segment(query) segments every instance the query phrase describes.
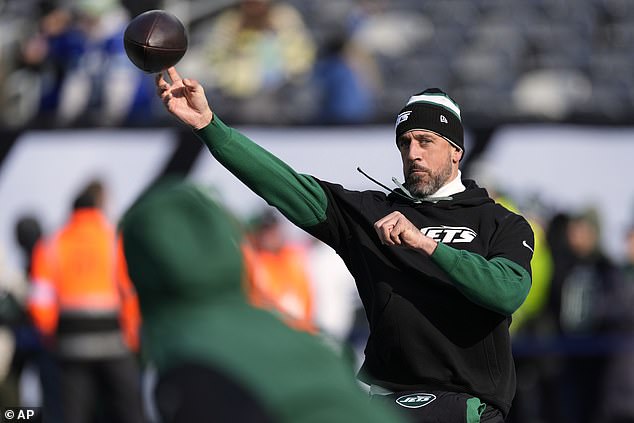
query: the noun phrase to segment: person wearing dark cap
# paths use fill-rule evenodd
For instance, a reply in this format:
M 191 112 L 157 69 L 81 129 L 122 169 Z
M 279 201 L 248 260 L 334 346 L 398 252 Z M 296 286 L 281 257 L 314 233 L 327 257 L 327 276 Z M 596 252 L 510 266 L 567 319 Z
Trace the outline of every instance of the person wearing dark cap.
M 270 204 L 276 207 L 293 223 L 332 247 L 342 258 L 354 277 L 368 318 L 370 333 L 359 378 L 369 384 L 373 400 L 388 402 L 407 413 L 415 422 L 502 422 L 509 410 L 515 391 L 515 374 L 508 329 L 512 314 L 526 298 L 531 284 L 530 262 L 534 247 L 532 230 L 525 219 L 497 204 L 473 180 L 462 180 L 459 165 L 464 153 L 463 130 L 459 106 L 446 94 L 439 89 L 429 89 L 411 97 L 396 119 L 396 143 L 401 156 L 405 182 L 388 194 L 381 191 L 352 191 L 309 175 L 300 174 L 235 130 L 227 126 L 212 112 L 202 88 L 196 81 L 181 78 L 174 67 L 167 70 L 171 83 L 161 74 L 156 77 L 158 92 L 168 110 L 183 122 L 191 126 L 219 162 Z
M 155 391 L 156 404 L 164 423 L 217 422 L 298 423 L 401 422 L 396 413 L 379 405 L 369 408 L 354 379 L 352 369 L 315 337 L 288 327 L 272 313 L 250 305 L 243 290 L 246 269 L 241 251 L 242 237 L 235 220 L 206 193 L 194 184 L 174 180 L 163 182 L 148 191 L 125 214 L 120 225 L 129 274 L 138 292 L 143 320 L 143 350 L 157 368 L 160 379 Z

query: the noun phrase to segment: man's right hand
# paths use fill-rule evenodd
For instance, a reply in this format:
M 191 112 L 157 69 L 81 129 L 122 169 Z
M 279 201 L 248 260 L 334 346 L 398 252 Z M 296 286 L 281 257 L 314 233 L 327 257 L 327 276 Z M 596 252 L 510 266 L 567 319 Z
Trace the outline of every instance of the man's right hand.
M 170 67 L 166 70 L 172 82 L 171 84 L 165 80 L 162 72 L 156 76 L 157 93 L 161 98 L 167 110 L 183 122 L 195 129 L 199 129 L 203 128 L 209 124 L 214 116 L 208 103 L 202 86 L 197 81 L 189 79 L 182 79 L 174 67 Z
M 421 251 L 430 256 L 435 250 L 437 246 L 437 242 L 426 236 L 409 220 L 400 212 L 395 211 L 380 219 L 374 223 L 374 228 L 382 244 L 390 246 L 402 246 Z

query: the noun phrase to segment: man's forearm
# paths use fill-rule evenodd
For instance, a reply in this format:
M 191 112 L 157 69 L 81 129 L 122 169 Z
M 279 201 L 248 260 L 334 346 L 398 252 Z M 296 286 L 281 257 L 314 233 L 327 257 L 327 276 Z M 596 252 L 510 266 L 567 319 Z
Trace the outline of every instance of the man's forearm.
M 505 315 L 511 315 L 523 302 L 528 294 L 531 284 L 530 274 L 521 266 L 505 258 L 496 258 L 488 260 L 477 254 L 462 250 L 457 250 L 439 242 L 431 257 L 451 278 L 457 288 L 470 300 L 484 307 Z
M 325 220 L 327 203 L 327 199 L 323 190 L 316 180 L 310 176 L 297 173 L 288 165 L 237 131 L 225 125 L 215 114 L 212 122 L 204 128 L 195 132 L 209 149 L 212 154 L 220 163 L 258 195 L 280 211 L 295 224 L 302 227 L 312 226 Z

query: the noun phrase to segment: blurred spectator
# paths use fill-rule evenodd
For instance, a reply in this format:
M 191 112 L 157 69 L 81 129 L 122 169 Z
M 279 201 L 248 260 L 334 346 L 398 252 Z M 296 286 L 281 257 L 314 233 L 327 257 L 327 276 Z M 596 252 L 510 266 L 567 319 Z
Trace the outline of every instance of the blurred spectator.
M 596 211 L 591 209 L 571 217 L 566 228 L 566 238 L 570 254 L 567 261 L 560 264 L 562 268 L 559 273 L 558 285 L 554 287 L 559 293 L 559 323 L 561 332 L 565 335 L 591 335 L 605 330 L 607 306 L 605 302 L 605 295 L 614 284 L 615 274 L 615 269 L 609 258 L 604 254 L 600 246 L 599 221 Z
M 103 185 L 98 181 L 93 181 L 82 190 L 74 202 L 71 216 L 67 224 L 51 237 L 38 243 L 34 251 L 32 270 L 33 288 L 29 300 L 29 306 L 34 322 L 48 345 L 58 356 L 61 375 L 61 390 L 64 421 L 68 423 L 90 422 L 96 405 L 103 398 L 107 398 L 112 421 L 137 423 L 142 421 L 140 385 L 136 359 L 131 351 L 138 349 L 139 311 L 135 292 L 129 280 L 121 246 L 117 241 L 114 229 L 107 221 L 103 213 L 105 194 Z
M 318 328 L 328 336 L 335 340 L 338 344 L 343 345 L 349 338 L 353 329 L 356 311 L 362 307 L 356 288 L 354 280 L 343 261 L 332 248 L 322 242 L 315 239 L 312 244 L 308 256 L 308 261 L 314 296 L 314 321 Z M 366 344 L 364 339 L 361 348 Z
M 316 114 L 312 120 L 318 123 L 332 124 L 349 123 L 357 124 L 370 122 L 374 117 L 376 96 L 380 85 L 380 74 L 377 65 L 369 54 L 358 45 L 352 42 L 344 35 L 334 37 L 325 45 L 313 71 L 313 79 L 318 100 Z
M 140 119 L 147 115 L 154 93 L 151 83 L 152 78 L 139 71 L 131 64 L 125 53 L 122 40 L 124 31 L 129 19 L 127 12 L 120 4 L 118 0 L 75 0 L 75 7 L 77 20 L 70 32 L 78 32 L 80 48 L 76 56 L 71 55 L 71 66 L 61 86 L 60 99 L 57 114 L 62 123 L 81 122 L 100 125 L 114 125 Z
M 41 398 L 27 398 L 35 391 L 34 387 L 28 386 L 28 382 L 24 382 L 21 391 L 26 392 L 25 397 L 21 399 L 21 406 L 42 406 L 42 420 L 51 423 L 62 423 L 63 419 L 59 389 L 59 369 L 53 356 L 43 344 L 36 329 L 27 313 L 25 300 L 24 308 L 25 315 L 16 328 L 17 349 L 14 364 L 15 374 L 22 378 L 23 372 L 34 371 L 38 373 L 41 391 Z M 15 239 L 22 253 L 23 268 L 26 275 L 31 275 L 33 250 L 44 234 L 40 222 L 34 215 L 21 215 L 15 225 Z
M 80 45 L 76 32 L 71 31 L 72 15 L 68 9 L 58 7 L 52 2 L 42 2 L 38 12 L 31 16 L 37 23 L 33 28 L 29 28 L 30 32 L 26 32 L 18 47 L 16 68 L 11 70 L 7 76 L 6 87 L 2 92 L 4 121 L 8 126 L 19 126 L 30 123 L 37 115 L 40 121 L 48 122 L 52 121 L 59 102 L 61 82 L 71 66 L 70 56 L 77 55 Z
M 314 318 L 313 314 L 314 302 L 311 286 L 308 263 L 305 249 L 288 241 L 281 223 L 274 209 L 265 211 L 254 218 L 250 224 L 249 236 L 251 248 L 246 247 L 245 251 L 250 272 L 248 291 L 248 295 L 253 305 L 270 310 L 277 311 L 291 326 L 311 332 L 315 332 Z
M 560 70 L 541 70 L 527 72 L 519 77 L 512 93 L 514 107 L 519 115 L 550 120 L 563 120 L 570 117 L 575 111 L 577 105 L 586 103 L 590 100 L 592 89 L 591 81 L 579 71 L 574 69 Z
M 20 107 L 5 118 L 13 125 L 29 123 L 40 125 L 59 125 L 82 124 L 111 125 L 129 123 L 148 122 L 148 109 L 153 99 L 152 79 L 136 69 L 127 58 L 123 47 L 122 36 L 129 17 L 125 9 L 115 0 L 78 0 L 67 6 L 58 7 L 47 3 L 39 23 L 39 30 L 25 39 L 21 47 L 21 67 L 8 77 L 8 90 L 5 95 L 7 101 Z
M 558 254 L 553 281 L 552 308 L 558 322 L 560 332 L 567 344 L 577 346 L 567 351 L 569 355 L 565 359 L 560 377 L 563 400 L 562 404 L 565 422 L 574 423 L 594 423 L 598 417 L 601 393 L 601 383 L 605 369 L 606 358 L 605 353 L 593 348 L 593 338 L 605 334 L 609 327 L 608 312 L 608 296 L 617 281 L 616 269 L 603 252 L 599 243 L 599 221 L 595 210 L 590 209 L 581 213 L 571 216 L 563 228 L 566 249 Z M 589 341 L 585 343 L 577 342 L 583 340 Z
M 8 406 L 20 406 L 16 374 L 12 371 L 12 363 L 16 349 L 16 342 L 14 334 L 14 327 L 20 320 L 26 296 L 27 286 L 24 275 L 20 272 L 9 267 L 5 260 L 4 252 L 0 247 L 0 404 Z
M 520 335 L 522 332 L 535 334 L 535 328 L 536 320 L 540 318 L 547 305 L 549 295 L 554 264 L 550 249 L 547 243 L 545 230 L 539 221 L 535 218 L 524 213 L 534 233 L 535 241 L 534 247 L 535 251 L 531 260 L 532 280 L 531 289 L 525 301 L 514 314 L 510 329 L 512 335 Z M 501 195 L 489 194 L 494 196 L 496 202 L 501 204 L 509 210 L 520 215 L 520 212 L 510 199 Z
M 605 423 L 622 423 L 634 421 L 634 361 L 634 356 L 632 349 L 634 338 L 634 287 L 634 226 L 627 231 L 625 242 L 626 252 L 625 261 L 622 267 L 621 278 L 613 289 L 609 304 L 609 311 L 612 320 L 611 331 L 618 341 L 617 345 L 621 347 L 610 356 L 602 386 L 603 392 L 602 412 L 600 422 Z
M 539 220 L 533 216 L 523 213 L 532 228 L 534 235 L 534 253 L 531 260 L 532 282 L 530 291 L 525 301 L 513 315 L 510 330 L 515 342 L 514 354 L 517 377 L 517 388 L 511 411 L 507 419 L 509 423 L 529 423 L 539 421 L 558 421 L 548 419 L 553 412 L 545 405 L 553 398 L 552 394 L 556 385 L 555 373 L 552 368 L 559 363 L 548 357 L 536 356 L 531 353 L 527 354 L 518 347 L 517 340 L 532 343 L 537 339 L 547 338 L 555 335 L 546 312 L 551 285 L 551 280 L 554 266 L 551 252 L 547 242 L 545 230 Z M 489 189 L 490 195 L 499 203 L 511 211 L 519 214 L 519 210 L 509 198 Z
M 229 110 L 225 111 L 236 115 L 238 120 L 253 123 L 279 123 L 286 122 L 301 111 L 295 104 L 298 88 L 304 86 L 315 59 L 315 46 L 299 12 L 288 3 L 268 0 L 240 0 L 236 6 L 228 9 L 215 18 L 204 42 L 202 49 L 207 61 L 199 72 L 203 85 L 216 87 L 227 100 L 223 102 Z
M 32 254 L 36 244 L 41 238 L 43 234 L 42 228 L 40 222 L 35 216 L 29 215 L 21 215 L 15 225 L 15 239 L 23 254 L 23 268 L 26 273 L 30 275 L 32 263 Z
M 450 74 L 450 66 L 444 58 L 447 51 L 451 51 L 455 55 L 460 51 L 458 47 L 434 40 L 436 29 L 435 17 L 419 2 L 400 5 L 396 7 L 391 2 L 384 0 L 362 0 L 354 2 L 354 7 L 347 18 L 351 44 L 356 48 L 368 53 L 375 61 L 382 79 L 389 82 L 389 89 L 377 91 L 376 107 L 373 112 L 375 119 L 385 122 L 392 122 L 393 110 L 399 110 L 401 106 L 401 99 L 411 94 L 412 87 L 438 87 L 445 90 L 449 88 L 446 82 Z M 445 2 L 437 2 L 429 11 L 442 8 Z M 462 28 L 452 28 L 455 34 L 461 34 Z M 432 43 L 437 45 L 433 48 L 429 48 Z M 458 102 L 463 105 L 463 101 Z
M 315 337 L 290 329 L 269 313 L 248 305 L 241 287 L 244 279 L 244 262 L 240 252 L 241 236 L 231 217 L 202 190 L 191 184 L 172 182 L 153 188 L 132 206 L 122 220 L 124 247 L 132 279 L 139 293 L 145 331 L 144 346 L 159 372 L 159 382 L 155 394 L 164 423 L 219 422 L 335 423 L 362 422 L 399 422 L 398 417 L 370 402 L 353 379 L 353 372 Z
M 33 30 L 34 22 L 36 22 L 40 12 L 39 8 L 40 0 L 6 1 L 0 2 L 0 124 L 6 125 L 5 115 L 9 106 L 5 94 L 10 88 L 7 78 L 18 66 L 18 50 L 20 41 L 24 38 L 25 34 Z M 16 108 L 17 104 L 11 104 L 12 108 Z
M 362 0 L 357 2 L 356 7 L 349 16 L 349 24 L 354 41 L 358 43 L 373 54 L 377 54 L 394 59 L 406 56 L 430 38 L 434 31 L 434 26 L 431 20 L 422 13 L 422 8 L 411 8 L 407 9 L 395 8 L 386 0 Z

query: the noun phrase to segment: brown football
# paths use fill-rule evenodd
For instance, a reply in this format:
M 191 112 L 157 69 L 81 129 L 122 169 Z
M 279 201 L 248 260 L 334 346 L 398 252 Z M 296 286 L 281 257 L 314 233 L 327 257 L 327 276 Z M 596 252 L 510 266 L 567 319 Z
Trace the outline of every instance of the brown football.
M 187 49 L 188 43 L 187 31 L 181 21 L 174 15 L 162 10 L 152 10 L 143 13 L 131 20 L 126 28 L 124 35 L 124 46 L 127 55 L 134 65 L 145 72 L 152 73 L 160 72 L 176 64 L 184 55 Z

